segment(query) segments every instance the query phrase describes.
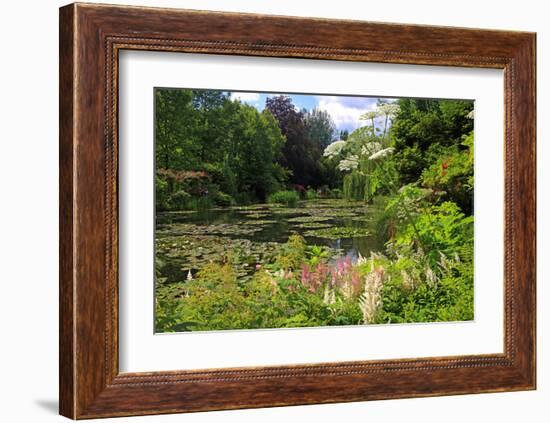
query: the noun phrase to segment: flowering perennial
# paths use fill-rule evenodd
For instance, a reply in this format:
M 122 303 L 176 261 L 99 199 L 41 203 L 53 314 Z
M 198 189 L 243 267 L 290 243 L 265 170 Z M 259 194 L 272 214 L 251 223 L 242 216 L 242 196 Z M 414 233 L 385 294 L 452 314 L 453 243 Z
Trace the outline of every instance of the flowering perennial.
M 393 153 L 394 149 L 393 147 L 389 147 L 384 149 L 383 149 L 369 156 L 369 160 L 375 160 L 383 158 Z
M 350 156 L 340 161 L 338 165 L 339 170 L 342 171 L 349 171 L 357 168 L 359 164 L 359 160 L 357 155 L 350 155 Z
M 363 292 L 359 301 L 359 305 L 363 314 L 363 323 L 367 324 L 373 322 L 376 314 L 377 309 L 381 306 L 382 302 L 381 292 L 383 284 L 384 275 L 385 271 L 383 267 L 379 266 L 375 268 L 373 262 L 372 266 L 372 270 L 365 278 L 365 282 Z
M 332 143 L 325 148 L 323 155 L 326 157 L 332 158 L 338 156 L 346 144 L 346 142 L 347 141 L 339 140 Z
M 337 293 L 346 299 L 350 299 L 359 295 L 362 288 L 360 273 L 354 269 L 351 258 L 347 257 L 338 259 L 334 265 L 330 266 L 324 263 L 320 263 L 313 267 L 303 263 L 301 270 L 301 284 L 313 293 L 323 290 L 324 300 L 325 304 L 330 304 L 334 302 Z

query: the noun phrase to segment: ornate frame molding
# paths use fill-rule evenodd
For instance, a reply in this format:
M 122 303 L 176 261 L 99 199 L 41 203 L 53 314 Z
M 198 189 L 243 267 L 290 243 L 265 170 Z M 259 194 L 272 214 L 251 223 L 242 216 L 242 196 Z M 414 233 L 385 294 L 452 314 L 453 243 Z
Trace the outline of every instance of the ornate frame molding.
M 60 8 L 60 413 L 70 418 L 85 418 L 270 406 L 535 389 L 535 35 L 528 33 L 372 23 L 224 13 L 82 4 L 74 4 Z M 118 54 L 121 49 L 396 63 L 499 68 L 505 72 L 505 269 L 505 345 L 503 354 L 246 368 L 140 373 L 119 373 L 118 364 Z M 304 44 L 286 44 L 296 29 L 297 26 Z M 390 39 L 381 50 L 379 39 Z

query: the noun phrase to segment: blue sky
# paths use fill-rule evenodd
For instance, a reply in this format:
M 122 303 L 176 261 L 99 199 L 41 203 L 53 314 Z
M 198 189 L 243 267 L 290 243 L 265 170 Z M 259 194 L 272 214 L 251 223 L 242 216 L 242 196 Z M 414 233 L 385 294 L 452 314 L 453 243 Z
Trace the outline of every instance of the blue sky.
M 310 110 L 317 108 L 327 111 L 331 116 L 336 126 L 337 130 L 347 130 L 351 132 L 361 126 L 364 126 L 367 122 L 359 119 L 360 116 L 366 112 L 374 110 L 377 102 L 378 98 L 374 97 L 360 97 L 317 95 L 285 94 L 291 97 L 294 105 L 299 109 L 303 108 Z M 238 99 L 242 102 L 252 105 L 260 111 L 264 109 L 266 98 L 281 94 L 245 92 L 231 92 L 231 98 Z

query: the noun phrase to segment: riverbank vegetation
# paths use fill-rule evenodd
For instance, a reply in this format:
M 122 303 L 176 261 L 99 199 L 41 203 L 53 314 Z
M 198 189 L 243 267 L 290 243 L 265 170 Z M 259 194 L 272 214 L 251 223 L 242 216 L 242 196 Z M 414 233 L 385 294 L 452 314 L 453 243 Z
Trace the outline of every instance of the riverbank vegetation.
M 268 95 L 263 109 L 235 99 L 229 92 L 161 89 L 155 91 L 156 111 L 156 330 L 161 332 L 203 330 L 267 328 L 473 320 L 473 101 L 416 99 L 379 100 L 374 108 L 364 110 L 359 128 L 349 132 L 337 127 L 329 113 L 318 108 L 297 110 L 290 96 Z

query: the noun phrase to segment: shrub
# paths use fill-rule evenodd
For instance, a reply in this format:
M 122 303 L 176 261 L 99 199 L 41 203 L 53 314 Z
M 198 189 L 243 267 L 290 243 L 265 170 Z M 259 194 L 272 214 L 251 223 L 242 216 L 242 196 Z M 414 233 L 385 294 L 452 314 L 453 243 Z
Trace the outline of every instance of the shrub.
M 188 203 L 191 198 L 190 194 L 183 190 L 179 190 L 170 196 L 170 201 L 169 199 L 170 207 L 173 209 L 179 210 L 184 209 L 187 207 Z
M 342 190 L 337 188 L 335 188 L 330 191 L 330 198 L 337 199 L 341 199 L 342 197 Z
M 157 208 L 160 210 L 164 210 L 169 209 L 169 198 L 170 196 L 168 187 L 168 183 L 166 179 L 162 178 L 157 175 L 156 178 L 155 190 L 156 202 Z
M 290 236 L 287 243 L 282 246 L 276 260 L 276 267 L 285 270 L 295 270 L 299 269 L 305 258 L 306 254 L 306 248 L 307 246 L 304 238 L 299 235 L 295 234 Z
M 215 193 L 214 197 L 214 201 L 216 205 L 224 207 L 231 206 L 234 202 L 231 196 L 221 191 L 219 191 Z
M 288 190 L 289 191 L 279 191 L 272 194 L 268 197 L 268 202 L 273 203 L 282 204 L 289 207 L 295 207 L 299 199 L 299 196 L 297 192 Z
M 459 253 L 462 247 L 473 243 L 473 216 L 465 216 L 454 202 L 445 202 L 440 205 L 432 206 L 422 206 L 415 202 L 413 198 L 409 197 L 404 200 L 399 198 L 397 205 L 390 203 L 397 215 L 393 242 L 393 246 L 402 254 L 408 255 L 411 248 L 422 250 L 433 266 L 442 254 L 452 256 Z
M 305 196 L 307 200 L 313 200 L 318 198 L 317 191 L 311 188 L 307 190 Z
M 473 206 L 473 186 L 474 182 L 473 169 L 473 133 L 465 137 L 461 145 L 467 149 L 456 146 L 443 150 L 442 153 L 432 165 L 423 170 L 421 179 L 424 186 L 437 190 L 441 190 L 446 198 L 458 204 L 465 213 L 471 214 Z
M 234 194 L 233 198 L 236 204 L 245 205 L 253 203 L 255 199 L 251 193 L 242 191 L 244 192 L 238 192 Z
M 297 184 L 295 184 L 291 187 L 302 197 L 304 197 L 306 193 L 306 189 L 303 185 Z

